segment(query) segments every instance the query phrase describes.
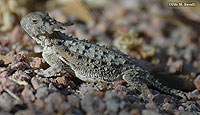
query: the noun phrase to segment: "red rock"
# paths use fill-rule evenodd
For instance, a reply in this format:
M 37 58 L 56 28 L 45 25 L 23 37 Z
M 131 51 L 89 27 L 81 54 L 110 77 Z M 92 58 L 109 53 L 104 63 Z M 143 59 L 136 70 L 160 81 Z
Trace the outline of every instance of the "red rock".
M 24 99 L 24 100 L 29 102 L 30 101 L 34 101 L 35 99 L 34 94 L 33 96 L 33 91 L 32 91 L 30 86 L 28 85 L 27 84 L 24 88 L 23 92 L 22 90 L 22 95 Z
M 45 65 L 45 62 L 43 58 L 36 57 L 32 59 L 34 60 L 31 62 L 32 67 L 40 69 Z

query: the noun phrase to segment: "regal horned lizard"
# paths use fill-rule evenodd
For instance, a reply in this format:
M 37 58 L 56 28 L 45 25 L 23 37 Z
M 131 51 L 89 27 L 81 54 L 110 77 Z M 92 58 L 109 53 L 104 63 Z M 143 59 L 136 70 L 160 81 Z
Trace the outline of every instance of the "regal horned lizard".
M 79 40 L 60 32 L 60 30 L 63 30 L 65 26 L 69 26 L 69 23 L 65 23 L 59 22 L 49 16 L 48 13 L 42 12 L 33 12 L 23 17 L 21 21 L 20 20 L 21 25 L 26 32 L 39 44 L 44 47 L 42 55 L 45 60 L 50 66 L 48 69 L 38 71 L 38 73 L 42 74 L 47 77 L 52 76 L 58 73 L 68 65 L 75 73 L 76 76 L 83 81 L 94 82 L 100 81 L 105 82 L 111 82 L 122 79 L 135 88 L 140 90 L 143 84 L 149 84 L 162 91 L 162 92 L 185 98 L 187 97 L 185 92 L 178 90 L 169 88 L 163 85 L 157 80 L 152 76 L 151 76 L 149 72 L 144 70 L 138 65 L 136 61 L 132 60 L 126 55 L 117 50 L 109 49 L 103 46 L 93 43 L 88 42 L 84 40 Z

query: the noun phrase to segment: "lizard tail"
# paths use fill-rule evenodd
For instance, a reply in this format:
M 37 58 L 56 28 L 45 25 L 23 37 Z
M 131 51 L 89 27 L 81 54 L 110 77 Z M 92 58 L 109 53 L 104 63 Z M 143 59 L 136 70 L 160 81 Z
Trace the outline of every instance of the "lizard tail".
M 147 81 L 154 87 L 160 90 L 165 93 L 174 95 L 175 96 L 181 97 L 185 99 L 188 99 L 187 94 L 187 93 L 180 90 L 170 88 L 165 85 L 164 85 L 158 81 L 159 80 L 155 78 L 151 75 L 150 74 L 148 71 L 145 78 L 146 78 L 146 82 Z

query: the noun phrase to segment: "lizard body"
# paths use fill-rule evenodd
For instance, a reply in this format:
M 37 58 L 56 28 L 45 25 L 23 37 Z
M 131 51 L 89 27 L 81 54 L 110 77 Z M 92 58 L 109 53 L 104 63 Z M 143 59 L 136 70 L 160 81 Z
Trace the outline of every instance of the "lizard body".
M 48 13 L 42 12 L 34 12 L 24 16 L 20 22 L 24 30 L 39 44 L 44 47 L 42 55 L 45 60 L 51 67 L 45 70 L 43 70 L 37 72 L 47 77 L 52 76 L 64 69 L 67 64 L 74 71 L 76 76 L 83 81 L 94 82 L 100 81 L 105 82 L 111 82 L 122 79 L 132 86 L 134 88 L 140 90 L 143 84 L 149 84 L 166 93 L 181 97 L 186 99 L 186 93 L 182 91 L 174 89 L 169 88 L 163 85 L 151 75 L 148 71 L 144 70 L 138 65 L 136 61 L 132 60 L 126 55 L 117 50 L 109 49 L 103 46 L 93 43 L 88 42 L 84 40 L 79 40 L 60 32 L 64 26 L 68 26 L 71 24 L 59 22 L 49 16 Z

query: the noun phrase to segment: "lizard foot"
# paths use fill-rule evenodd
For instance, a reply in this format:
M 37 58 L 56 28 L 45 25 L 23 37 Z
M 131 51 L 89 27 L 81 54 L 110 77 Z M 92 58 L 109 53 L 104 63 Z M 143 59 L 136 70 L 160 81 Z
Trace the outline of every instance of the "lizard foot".
M 53 72 L 49 72 L 45 70 L 41 69 L 39 70 L 35 70 L 33 71 L 39 75 L 41 75 L 45 77 L 51 77 L 56 75 L 51 73 Z

